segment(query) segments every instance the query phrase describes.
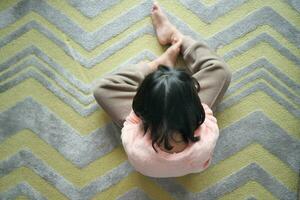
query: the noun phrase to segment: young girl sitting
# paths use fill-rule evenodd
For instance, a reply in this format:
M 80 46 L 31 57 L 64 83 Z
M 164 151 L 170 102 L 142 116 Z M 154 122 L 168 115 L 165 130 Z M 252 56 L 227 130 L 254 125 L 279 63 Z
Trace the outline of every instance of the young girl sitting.
M 112 119 L 121 129 L 121 140 L 129 161 L 138 172 L 151 177 L 177 177 L 192 173 L 201 172 L 210 165 L 213 153 L 219 134 L 219 130 L 216 119 L 213 114 L 217 105 L 222 99 L 231 81 L 231 71 L 223 59 L 219 56 L 202 41 L 196 41 L 180 32 L 175 26 L 171 24 L 157 3 L 154 3 L 151 12 L 152 19 L 159 42 L 163 45 L 171 45 L 161 56 L 150 62 L 141 62 L 137 64 L 124 67 L 116 72 L 103 76 L 94 92 L 94 96 L 99 105 L 109 114 Z M 173 68 L 180 52 L 187 66 L 187 70 Z

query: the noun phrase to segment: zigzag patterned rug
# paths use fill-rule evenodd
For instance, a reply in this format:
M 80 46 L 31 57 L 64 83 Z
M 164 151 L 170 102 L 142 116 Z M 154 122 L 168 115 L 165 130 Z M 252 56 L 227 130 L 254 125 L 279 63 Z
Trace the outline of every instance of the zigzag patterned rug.
M 92 89 L 104 74 L 109 73 L 125 65 L 147 59 L 153 59 L 165 50 L 157 42 L 150 18 L 150 9 L 152 4 L 151 0 L 105 0 L 99 1 L 77 0 L 1 0 L 0 5 L 0 199 L 81 199 L 153 199 L 157 200 L 186 199 L 297 199 L 299 187 L 300 153 L 300 1 L 294 0 L 164 0 L 158 1 L 171 21 L 183 32 L 197 39 L 203 39 L 223 57 L 233 72 L 232 82 L 222 102 L 218 107 L 216 115 L 221 133 L 210 168 L 202 173 L 175 178 L 149 178 L 135 171 L 128 161 L 120 140 L 119 131 L 108 116 L 96 103 L 92 95 Z

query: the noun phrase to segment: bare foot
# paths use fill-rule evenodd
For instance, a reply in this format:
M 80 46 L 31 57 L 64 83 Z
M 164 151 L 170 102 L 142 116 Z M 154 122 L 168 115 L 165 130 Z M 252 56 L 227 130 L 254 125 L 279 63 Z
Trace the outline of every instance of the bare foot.
M 182 43 L 182 39 L 180 38 L 181 39 L 174 38 L 173 43 L 157 60 L 158 64 L 161 64 L 166 65 L 170 67 L 174 67 L 175 63 L 176 63 L 177 57 L 180 51 L 180 48 Z
M 151 17 L 155 28 L 159 43 L 162 45 L 171 44 L 173 41 L 175 37 L 179 39 L 182 38 L 182 34 L 177 30 L 175 26 L 170 23 L 167 17 L 162 11 L 157 2 L 154 2 L 153 5 L 151 12 Z

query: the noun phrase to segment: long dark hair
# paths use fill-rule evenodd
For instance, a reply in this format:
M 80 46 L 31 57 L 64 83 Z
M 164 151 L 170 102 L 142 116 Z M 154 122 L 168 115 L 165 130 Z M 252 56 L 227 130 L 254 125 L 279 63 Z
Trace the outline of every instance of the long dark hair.
M 199 136 L 194 137 L 194 131 L 205 121 L 205 112 L 197 92 L 200 92 L 200 86 L 197 80 L 182 69 L 176 69 L 163 65 L 159 65 L 157 70 L 147 75 L 143 81 L 139 86 L 136 94 L 133 100 L 132 106 L 135 113 L 142 120 L 144 128 L 144 136 L 150 127 L 151 132 L 152 146 L 157 153 L 157 151 L 154 146 L 157 141 L 159 146 L 164 140 L 164 147 L 168 150 L 174 149 L 169 142 L 169 138 L 172 138 L 174 131 L 178 131 L 181 135 L 185 143 L 188 143 L 189 141 L 196 142 L 200 140 Z

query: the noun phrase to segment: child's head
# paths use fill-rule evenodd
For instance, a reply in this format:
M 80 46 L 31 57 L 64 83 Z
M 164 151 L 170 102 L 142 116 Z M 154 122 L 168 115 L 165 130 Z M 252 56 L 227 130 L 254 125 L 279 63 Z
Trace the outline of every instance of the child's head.
M 160 65 L 156 71 L 147 75 L 137 90 L 137 92 L 133 100 L 132 106 L 135 113 L 143 122 L 145 134 L 149 127 L 150 128 L 152 141 L 152 145 L 155 150 L 154 143 L 161 144 L 164 140 L 164 146 L 167 150 L 171 150 L 173 148 L 168 142 L 174 132 L 180 132 L 185 143 L 188 143 L 190 139 L 192 142 L 199 141 L 199 137 L 194 137 L 194 131 L 205 121 L 205 113 L 200 100 L 198 93 L 200 90 L 200 85 L 196 79 L 183 70 L 176 69 L 161 65 Z

